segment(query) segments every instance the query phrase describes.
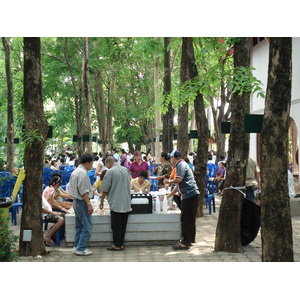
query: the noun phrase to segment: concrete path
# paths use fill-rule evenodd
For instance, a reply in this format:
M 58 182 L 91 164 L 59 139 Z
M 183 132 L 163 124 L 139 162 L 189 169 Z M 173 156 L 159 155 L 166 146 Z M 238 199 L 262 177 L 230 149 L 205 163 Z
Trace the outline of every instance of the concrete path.
M 75 256 L 72 252 L 72 247 L 65 247 L 64 242 L 61 243 L 61 247 L 47 248 L 51 254 L 41 257 L 20 257 L 18 262 L 261 262 L 261 237 L 259 233 L 256 239 L 249 245 L 244 247 L 244 253 L 215 252 L 214 249 L 215 234 L 218 216 L 218 209 L 220 202 L 220 197 L 217 201 L 217 212 L 209 216 L 206 208 L 204 209 L 205 217 L 197 219 L 197 230 L 196 243 L 188 250 L 181 250 L 176 251 L 172 250 L 172 245 L 154 246 L 126 246 L 126 250 L 114 252 L 106 250 L 106 247 L 95 247 L 89 248 L 94 254 L 86 257 Z M 293 230 L 294 262 L 300 262 L 300 216 L 292 217 Z M 17 235 L 19 226 L 11 226 L 11 227 Z M 21 222 L 18 219 L 18 224 Z

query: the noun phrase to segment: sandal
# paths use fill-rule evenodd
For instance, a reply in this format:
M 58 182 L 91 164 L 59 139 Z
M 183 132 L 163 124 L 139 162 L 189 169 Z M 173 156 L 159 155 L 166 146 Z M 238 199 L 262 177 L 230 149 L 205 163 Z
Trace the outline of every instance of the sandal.
M 45 246 L 52 247 L 54 246 L 51 244 L 52 243 L 45 240 L 44 242 Z
M 180 243 L 178 243 L 173 246 L 173 250 L 187 250 L 191 247 L 188 246 L 184 246 Z
M 113 251 L 121 251 L 124 249 L 119 248 L 115 248 L 113 245 L 112 247 L 106 248 L 106 250 Z

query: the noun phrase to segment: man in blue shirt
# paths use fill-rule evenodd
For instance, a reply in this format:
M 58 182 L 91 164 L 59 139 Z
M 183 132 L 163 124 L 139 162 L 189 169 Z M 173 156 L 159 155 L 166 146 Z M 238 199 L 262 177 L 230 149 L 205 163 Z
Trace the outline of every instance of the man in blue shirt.
M 198 196 L 200 193 L 195 181 L 193 173 L 191 169 L 185 161 L 181 158 L 181 154 L 178 150 L 173 150 L 170 155 L 171 159 L 171 164 L 176 167 L 176 179 L 165 179 L 164 182 L 166 184 L 177 184 L 175 188 L 170 195 L 175 194 L 176 190 L 178 191 L 181 197 L 181 233 L 182 237 L 181 241 L 173 246 L 173 250 L 188 250 L 195 241 L 196 229 L 196 214 L 199 200 Z

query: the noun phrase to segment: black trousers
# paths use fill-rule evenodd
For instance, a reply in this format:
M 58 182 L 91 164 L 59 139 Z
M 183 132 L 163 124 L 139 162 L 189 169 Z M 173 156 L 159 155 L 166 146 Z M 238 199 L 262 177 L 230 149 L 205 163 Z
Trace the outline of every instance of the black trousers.
M 112 211 L 111 212 L 111 227 L 113 234 L 113 240 L 114 246 L 119 247 L 123 246 L 125 237 L 126 229 L 128 218 L 129 213 L 120 213 Z
M 173 198 L 179 209 L 181 209 L 181 201 L 182 201 L 180 196 L 176 195 L 174 195 Z
M 196 230 L 196 215 L 199 199 L 199 195 L 195 195 L 195 196 L 185 199 L 184 198 L 181 202 L 181 234 L 182 236 L 181 243 L 188 246 L 195 242 Z
M 246 189 L 246 199 L 251 201 L 254 202 L 255 202 L 255 198 L 256 200 L 254 193 L 255 190 L 257 190 L 257 186 L 247 186 Z

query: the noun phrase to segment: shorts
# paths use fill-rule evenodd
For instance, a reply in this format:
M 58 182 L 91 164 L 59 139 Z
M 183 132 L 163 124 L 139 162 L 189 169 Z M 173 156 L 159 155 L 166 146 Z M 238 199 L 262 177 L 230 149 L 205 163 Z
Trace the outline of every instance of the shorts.
M 45 220 L 51 223 L 57 223 L 59 219 L 59 216 L 57 215 L 52 214 L 48 214 L 44 217 L 44 221 Z

